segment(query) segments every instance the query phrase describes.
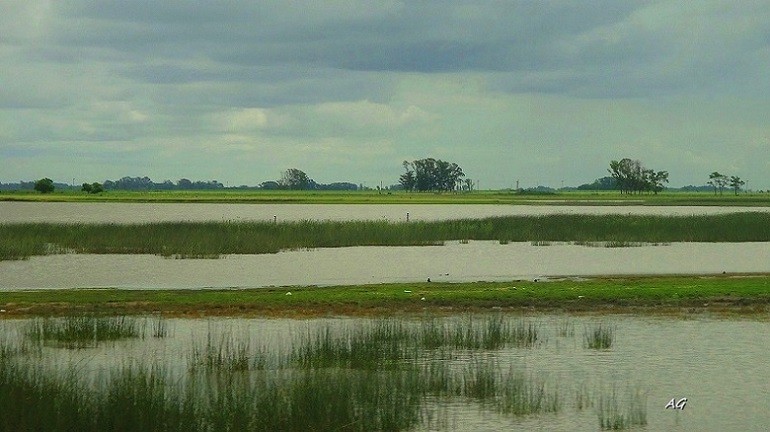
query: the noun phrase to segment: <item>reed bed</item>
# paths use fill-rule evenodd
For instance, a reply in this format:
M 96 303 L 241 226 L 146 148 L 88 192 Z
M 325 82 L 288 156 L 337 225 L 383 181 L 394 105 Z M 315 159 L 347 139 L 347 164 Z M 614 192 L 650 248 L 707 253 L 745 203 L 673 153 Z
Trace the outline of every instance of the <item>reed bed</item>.
M 616 331 L 615 326 L 609 325 L 605 323 L 597 323 L 597 324 L 584 328 L 583 341 L 584 339 L 584 346 L 590 349 L 609 349 L 613 345 Z
M 210 327 L 205 340 L 198 346 L 193 341 L 185 368 L 171 367 L 142 359 L 85 377 L 81 372 L 66 365 L 43 366 L 39 356 L 27 355 L 25 345 L 31 340 L 27 328 L 14 340 L 0 334 L 0 403 L 4 415 L 0 417 L 0 431 L 50 430 L 197 431 L 226 430 L 284 431 L 329 430 L 372 431 L 402 431 L 419 429 L 432 420 L 432 411 L 461 402 L 477 405 L 483 410 L 513 417 L 558 413 L 564 408 L 563 387 L 521 369 L 519 364 L 502 364 L 494 351 L 500 348 L 530 349 L 543 340 L 537 322 L 506 318 L 502 313 L 451 318 L 425 318 L 417 320 L 375 319 L 351 325 L 335 321 L 311 327 L 292 338 L 289 349 L 269 358 L 265 348 L 254 345 L 250 338 Z M 592 396 L 585 382 L 577 389 L 567 389 L 575 396 L 574 407 L 577 411 L 594 407 L 602 429 L 624 429 L 647 424 L 646 396 L 637 387 L 620 394 L 614 389 Z M 572 321 L 557 322 L 557 329 L 575 329 Z M 42 320 L 33 320 L 29 326 L 42 327 Z M 601 323 L 589 329 L 613 328 Z M 55 323 L 62 327 L 67 318 Z
M 39 318 L 34 320 L 27 325 L 24 331 L 29 339 L 43 344 L 50 343 L 69 348 L 82 348 L 95 346 L 102 342 L 122 339 L 143 337 L 144 329 L 140 320 L 132 317 L 71 316 L 62 318 Z
M 618 247 L 641 244 L 664 244 L 672 242 L 731 242 L 770 241 L 770 213 L 756 212 L 698 216 L 580 215 L 518 216 L 427 222 L 347 221 L 305 221 L 280 223 L 258 222 L 213 222 L 193 223 L 181 222 L 128 225 L 108 224 L 62 224 L 40 223 L 0 224 L 0 260 L 23 259 L 33 256 L 67 252 L 103 254 L 154 254 L 168 257 L 191 258 L 210 258 L 228 254 L 255 254 L 274 253 L 284 250 L 354 246 L 397 246 L 442 244 L 446 241 L 494 240 L 504 244 L 510 242 L 530 242 L 535 245 L 548 245 L 554 242 L 571 242 L 594 243 Z
M 640 389 L 638 388 L 628 389 L 626 397 L 621 397 L 614 387 L 609 393 L 601 395 L 598 399 L 596 408 L 601 429 L 614 430 L 628 429 L 637 426 L 643 426 L 647 424 L 647 409 L 646 398 Z

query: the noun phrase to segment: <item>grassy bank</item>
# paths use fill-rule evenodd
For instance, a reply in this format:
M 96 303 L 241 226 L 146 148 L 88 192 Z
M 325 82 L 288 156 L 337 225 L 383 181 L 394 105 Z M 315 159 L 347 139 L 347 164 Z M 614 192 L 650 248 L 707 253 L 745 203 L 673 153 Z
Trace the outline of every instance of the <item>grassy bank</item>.
M 376 315 L 400 313 L 449 312 L 484 310 L 503 310 L 533 312 L 542 311 L 658 312 L 681 311 L 766 313 L 770 308 L 770 275 L 743 276 L 710 276 L 597 278 L 588 280 L 566 280 L 547 282 L 520 281 L 504 282 L 392 284 L 326 287 L 295 287 L 275 289 L 215 290 L 60 290 L 17 292 L 4 292 L 0 298 L 0 317 L 49 316 L 85 313 L 113 314 L 134 314 L 161 313 L 173 316 L 293 316 Z
M 250 254 L 273 253 L 283 250 L 323 247 L 433 245 L 449 240 L 496 240 L 502 243 L 525 241 L 539 242 L 560 241 L 583 242 L 609 242 L 613 245 L 674 242 L 727 242 L 770 241 L 770 213 L 737 213 L 721 215 L 679 216 L 604 215 L 576 215 L 516 216 L 466 220 L 392 223 L 384 221 L 307 221 L 282 223 L 254 222 L 158 223 L 135 225 L 97 224 L 60 224 L 40 223 L 0 225 L 0 260 L 21 259 L 31 256 L 65 252 L 108 254 L 150 254 L 194 258 L 208 258 L 226 254 Z
M 711 193 L 664 192 L 659 194 L 622 195 L 616 191 L 575 191 L 547 193 L 519 193 L 512 191 L 480 191 L 469 193 L 409 193 L 401 191 L 304 191 L 254 191 L 232 190 L 206 191 L 110 191 L 100 194 L 89 194 L 75 190 L 65 190 L 47 194 L 30 191 L 0 191 L 0 201 L 57 202 L 162 202 L 237 203 L 306 203 L 329 204 L 521 204 L 598 205 L 705 205 L 770 206 L 770 193 L 748 193 L 715 195 Z

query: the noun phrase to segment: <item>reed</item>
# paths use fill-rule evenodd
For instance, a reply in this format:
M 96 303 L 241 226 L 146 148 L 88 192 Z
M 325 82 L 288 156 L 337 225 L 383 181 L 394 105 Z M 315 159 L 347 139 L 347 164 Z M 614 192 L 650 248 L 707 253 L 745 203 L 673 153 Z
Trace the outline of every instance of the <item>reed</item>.
M 551 412 L 557 412 L 561 407 L 561 401 L 557 390 L 548 391 L 544 382 L 536 379 L 521 372 L 511 369 L 508 375 L 503 382 L 500 399 L 498 405 L 498 410 L 502 413 L 515 416 Z
M 140 338 L 144 332 L 142 327 L 137 319 L 129 317 L 100 317 L 87 315 L 85 316 L 72 316 L 61 318 L 39 318 L 34 320 L 27 325 L 24 332 L 29 339 L 41 343 L 51 343 L 58 346 L 74 349 L 97 346 L 100 342 L 131 338 Z
M 248 340 L 234 338 L 231 334 L 227 333 L 216 335 L 210 329 L 207 335 L 206 344 L 200 345 L 194 342 L 188 361 L 189 370 L 193 372 L 232 372 L 264 369 L 267 364 L 267 355 L 263 350 L 255 351 Z
M 590 349 L 609 349 L 613 345 L 615 337 L 615 326 L 609 325 L 605 323 L 599 323 L 589 327 L 584 327 L 584 346 Z
M 546 245 L 561 241 L 623 246 L 651 243 L 686 242 L 729 242 L 770 241 L 770 213 L 757 212 L 699 216 L 577 215 L 560 214 L 541 216 L 518 216 L 427 222 L 345 221 L 307 221 L 280 223 L 260 222 L 211 222 L 195 223 L 179 222 L 130 225 L 106 224 L 58 224 L 42 223 L 0 224 L 0 259 L 23 259 L 30 256 L 65 252 L 107 254 L 113 253 L 148 254 L 184 258 L 209 258 L 227 254 L 259 254 L 307 248 L 358 246 L 436 245 L 449 241 L 492 240 L 506 242 L 530 242 L 534 245 Z
M 610 392 L 599 397 L 597 403 L 596 407 L 601 429 L 616 430 L 627 429 L 637 426 L 643 426 L 647 424 L 647 413 L 646 398 L 639 388 L 629 389 L 625 399 L 618 395 L 614 387 Z

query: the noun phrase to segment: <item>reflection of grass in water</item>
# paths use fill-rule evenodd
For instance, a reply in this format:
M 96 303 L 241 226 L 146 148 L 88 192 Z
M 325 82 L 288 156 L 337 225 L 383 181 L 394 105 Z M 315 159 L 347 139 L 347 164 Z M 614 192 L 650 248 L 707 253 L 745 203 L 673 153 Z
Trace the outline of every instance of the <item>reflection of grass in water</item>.
M 71 316 L 63 318 L 50 318 L 36 319 L 29 323 L 25 330 L 26 336 L 32 340 L 41 343 L 52 342 L 57 345 L 69 348 L 80 348 L 94 346 L 100 342 L 142 337 L 143 329 L 137 318 L 127 317 Z
M 556 332 L 558 336 L 563 337 L 573 337 L 575 334 L 575 325 L 573 321 L 569 319 L 561 319 L 556 325 Z
M 598 399 L 596 407 L 601 429 L 611 429 L 613 430 L 626 429 L 636 426 L 642 426 L 647 424 L 647 411 L 646 398 L 638 387 L 633 389 L 629 389 L 625 398 L 621 398 L 614 387 L 610 393 L 601 395 Z
M 594 349 L 607 349 L 611 347 L 614 341 L 615 335 L 615 326 L 604 323 L 599 323 L 584 329 L 584 344 L 587 348 Z
M 545 383 L 530 376 L 525 376 L 524 372 L 519 372 L 512 370 L 502 383 L 500 391 L 500 399 L 498 408 L 501 413 L 512 415 L 528 415 L 540 413 L 557 412 L 561 406 L 559 395 L 557 390 L 547 391 Z

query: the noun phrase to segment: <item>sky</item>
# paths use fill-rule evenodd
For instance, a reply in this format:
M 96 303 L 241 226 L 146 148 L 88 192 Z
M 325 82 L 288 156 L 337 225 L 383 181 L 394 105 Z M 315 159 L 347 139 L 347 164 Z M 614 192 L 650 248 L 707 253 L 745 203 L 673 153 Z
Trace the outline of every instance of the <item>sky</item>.
M 372 187 L 397 183 L 404 161 L 430 157 L 456 163 L 483 189 L 578 185 L 606 175 L 610 160 L 639 159 L 647 168 L 669 171 L 670 186 L 704 185 L 713 171 L 744 178 L 750 189 L 770 189 L 770 1 L 629 1 L 607 0 L 576 1 L 328 0 L 192 1 L 166 0 L 0 0 L 0 183 L 48 178 L 74 184 L 145 175 L 158 182 L 169 179 L 216 180 L 231 186 L 275 180 L 288 168 L 299 168 L 319 183 L 347 181 Z

